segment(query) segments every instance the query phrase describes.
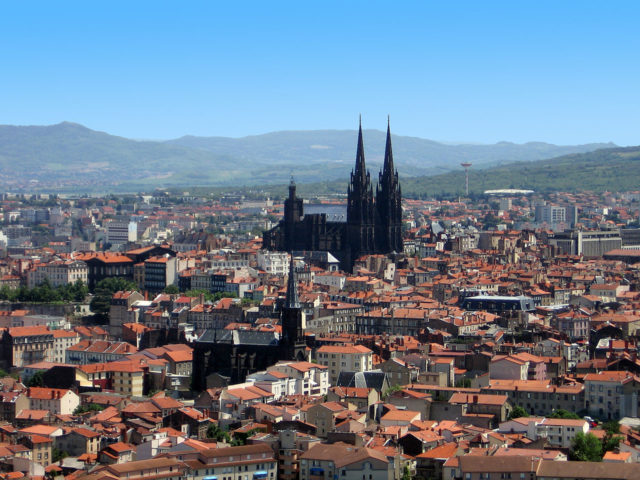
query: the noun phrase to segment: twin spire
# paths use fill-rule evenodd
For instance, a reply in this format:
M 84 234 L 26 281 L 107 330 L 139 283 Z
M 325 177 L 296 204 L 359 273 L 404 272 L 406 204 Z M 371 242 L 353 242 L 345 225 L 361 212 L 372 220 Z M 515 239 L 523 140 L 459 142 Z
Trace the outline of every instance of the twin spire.
M 360 114 L 359 121 L 359 126 L 355 168 L 353 174 L 353 178 L 361 180 L 363 185 L 366 181 L 367 173 L 366 169 L 364 151 L 364 144 L 363 140 L 361 116 Z M 382 171 L 382 177 L 391 178 L 396 174 L 393 160 L 392 146 L 390 128 L 390 118 L 388 115 L 388 120 L 383 168 Z

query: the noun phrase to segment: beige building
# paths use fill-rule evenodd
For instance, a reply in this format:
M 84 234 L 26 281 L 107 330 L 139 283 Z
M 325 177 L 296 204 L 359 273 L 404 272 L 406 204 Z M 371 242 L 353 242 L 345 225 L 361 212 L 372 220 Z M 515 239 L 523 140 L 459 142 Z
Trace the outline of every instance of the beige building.
M 47 410 L 54 414 L 58 414 L 63 415 L 72 414 L 75 409 L 80 405 L 80 397 L 72 391 L 67 389 L 62 389 L 35 387 L 31 387 L 22 393 L 29 401 L 29 409 L 34 410 Z
M 317 427 L 316 435 L 323 438 L 327 437 L 327 433 L 334 430 L 337 416 L 349 411 L 355 411 L 355 405 L 348 403 L 341 403 L 333 401 L 313 405 L 302 411 L 304 421 Z
M 143 396 L 144 380 L 144 372 L 141 367 L 131 362 L 113 362 L 107 365 L 109 370 L 112 374 L 112 386 L 115 393 L 130 396 Z
M 489 370 L 490 379 L 517 380 L 527 380 L 528 376 L 529 362 L 510 356 L 504 356 L 498 355 L 491 359 Z
M 79 342 L 81 337 L 77 332 L 65 330 L 54 330 L 52 333 L 54 342 L 53 343 L 53 362 L 58 363 L 64 363 L 66 360 L 66 350 Z
M 56 446 L 60 451 L 64 451 L 73 456 L 77 456 L 87 453 L 85 454 L 97 455 L 100 449 L 100 441 L 101 435 L 95 431 L 84 428 L 75 428 L 60 436 L 56 437 L 55 442 Z
M 354 372 L 363 372 L 372 370 L 373 352 L 368 348 L 361 345 L 349 346 L 338 346 L 326 345 L 320 347 L 316 353 L 317 363 L 326 366 L 329 370 L 329 378 L 330 384 L 335 385 L 341 371 Z
M 202 451 L 198 454 L 198 460 L 188 462 L 194 480 L 212 479 L 241 480 L 277 480 L 277 464 L 273 450 L 268 444 L 255 444 L 242 446 L 210 449 Z
M 174 458 L 160 458 L 142 460 L 118 464 L 113 464 L 93 470 L 90 474 L 85 474 L 91 478 L 96 478 L 94 474 L 100 474 L 106 478 L 115 478 L 131 480 L 143 479 L 166 480 L 183 480 L 186 476 L 188 469 L 184 462 Z M 85 478 L 81 474 L 78 479 Z
M 78 280 L 87 285 L 87 275 L 88 269 L 85 262 L 73 260 L 68 260 L 64 261 L 60 260 L 41 265 L 37 265 L 31 270 L 27 272 L 27 287 L 33 288 L 45 282 L 45 280 L 49 282 L 52 287 L 56 287 L 76 283 Z
M 133 291 L 119 291 L 114 294 L 111 300 L 109 315 L 109 323 L 110 333 L 116 338 L 122 338 L 122 324 L 130 322 L 131 315 L 127 312 L 135 302 L 143 300 L 145 299 L 139 292 Z
M 54 340 L 53 333 L 45 326 L 32 326 L 30 327 L 15 327 L 5 330 L 2 337 L 2 342 L 3 360 L 6 368 L 16 367 L 20 367 L 44 361 L 53 361 Z
M 368 448 L 354 446 L 342 443 L 319 444 L 312 447 L 306 452 L 300 456 L 300 480 L 333 480 L 337 478 L 347 480 L 359 480 L 363 478 L 367 480 L 393 480 L 393 466 L 389 461 L 384 453 Z

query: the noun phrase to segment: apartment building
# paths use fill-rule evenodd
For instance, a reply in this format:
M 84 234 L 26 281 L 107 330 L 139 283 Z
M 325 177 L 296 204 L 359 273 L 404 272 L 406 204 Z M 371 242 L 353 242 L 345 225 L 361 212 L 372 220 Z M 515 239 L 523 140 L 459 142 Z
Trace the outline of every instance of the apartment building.
M 273 450 L 268 444 L 255 444 L 242 446 L 212 449 L 205 450 L 200 452 L 197 460 L 186 462 L 191 470 L 193 480 L 215 479 L 220 480 L 277 480 L 277 464 Z
M 80 399 L 78 395 L 72 391 L 67 389 L 46 388 L 40 387 L 30 387 L 22 394 L 29 400 L 29 410 L 46 410 L 54 414 L 67 415 L 72 414 L 74 410 L 80 405 Z
M 333 444 L 317 444 L 299 457 L 300 467 L 300 480 L 333 480 L 337 478 L 347 480 L 359 480 L 363 478 L 370 480 L 391 480 L 393 476 L 393 465 L 382 452 L 364 447 L 357 447 L 341 443 Z
M 284 361 L 267 368 L 268 372 L 276 371 L 284 374 L 289 378 L 294 380 L 294 393 L 307 396 L 314 395 L 326 395 L 329 387 L 329 370 L 327 366 L 309 362 L 292 362 Z
M 17 367 L 23 367 L 27 365 L 44 361 L 53 361 L 54 337 L 52 333 L 47 326 L 33 326 L 31 327 L 17 327 L 9 328 L 3 332 L 1 344 L 2 350 L 2 359 L 6 368 Z
M 33 269 L 27 272 L 27 287 L 33 288 L 47 281 L 51 286 L 56 287 L 74 283 L 79 280 L 86 284 L 87 280 L 88 269 L 85 262 L 73 260 L 68 260 L 64 261 L 60 260 L 51 262 L 46 264 L 35 265 Z
M 627 371 L 603 371 L 596 373 L 590 373 L 586 375 L 584 380 L 585 396 L 585 407 L 589 414 L 598 418 L 615 419 L 626 417 L 637 417 L 639 410 L 640 378 Z
M 336 384 L 341 371 L 351 372 L 363 372 L 371 370 L 373 366 L 373 352 L 368 348 L 361 345 L 349 346 L 338 346 L 326 345 L 319 348 L 316 353 L 316 358 L 318 363 L 327 367 L 329 371 L 329 380 L 332 385 Z

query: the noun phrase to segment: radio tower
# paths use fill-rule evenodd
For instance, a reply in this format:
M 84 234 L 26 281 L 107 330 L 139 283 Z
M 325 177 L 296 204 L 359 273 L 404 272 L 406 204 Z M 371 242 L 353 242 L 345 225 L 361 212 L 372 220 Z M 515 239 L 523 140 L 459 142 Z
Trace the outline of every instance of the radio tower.
M 468 162 L 464 162 L 460 164 L 465 170 L 465 193 L 467 197 L 469 194 L 469 181 L 468 170 L 472 165 L 472 163 Z

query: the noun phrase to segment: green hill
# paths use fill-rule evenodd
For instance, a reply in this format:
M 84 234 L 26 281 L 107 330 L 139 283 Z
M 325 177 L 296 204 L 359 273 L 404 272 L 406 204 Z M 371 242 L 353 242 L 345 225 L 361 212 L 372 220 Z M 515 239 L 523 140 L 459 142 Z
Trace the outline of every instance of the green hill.
M 638 189 L 640 182 L 640 147 L 628 147 L 597 150 L 593 152 L 567 155 L 547 160 L 514 163 L 481 170 L 471 168 L 469 174 L 469 185 L 470 193 L 481 193 L 486 190 L 510 188 L 529 189 L 540 192 L 565 191 L 569 192 L 586 191 L 600 192 L 605 191 L 626 191 Z M 412 196 L 450 194 L 464 194 L 464 172 L 460 171 L 434 176 L 402 179 L 403 194 Z
M 285 184 L 292 173 L 300 185 L 313 182 L 324 182 L 318 187 L 327 190 L 345 183 L 353 166 L 357 135 L 355 131 L 322 130 L 318 131 L 278 132 L 236 139 L 219 137 L 186 137 L 166 142 L 133 140 L 92 130 L 77 124 L 64 122 L 49 126 L 0 126 L 0 189 L 21 191 L 73 191 L 77 192 L 140 191 L 160 187 L 164 188 L 221 187 L 238 185 L 257 186 Z M 428 182 L 423 176 L 456 171 L 450 176 L 435 177 L 455 185 L 461 173 L 460 161 L 472 161 L 475 169 L 491 165 L 540 159 L 567 153 L 591 151 L 607 144 L 560 146 L 533 142 L 520 145 L 506 142 L 490 145 L 449 145 L 414 137 L 394 136 L 394 155 L 405 191 L 420 192 Z M 374 179 L 382 162 L 385 140 L 383 131 L 366 130 L 364 134 L 367 163 Z

